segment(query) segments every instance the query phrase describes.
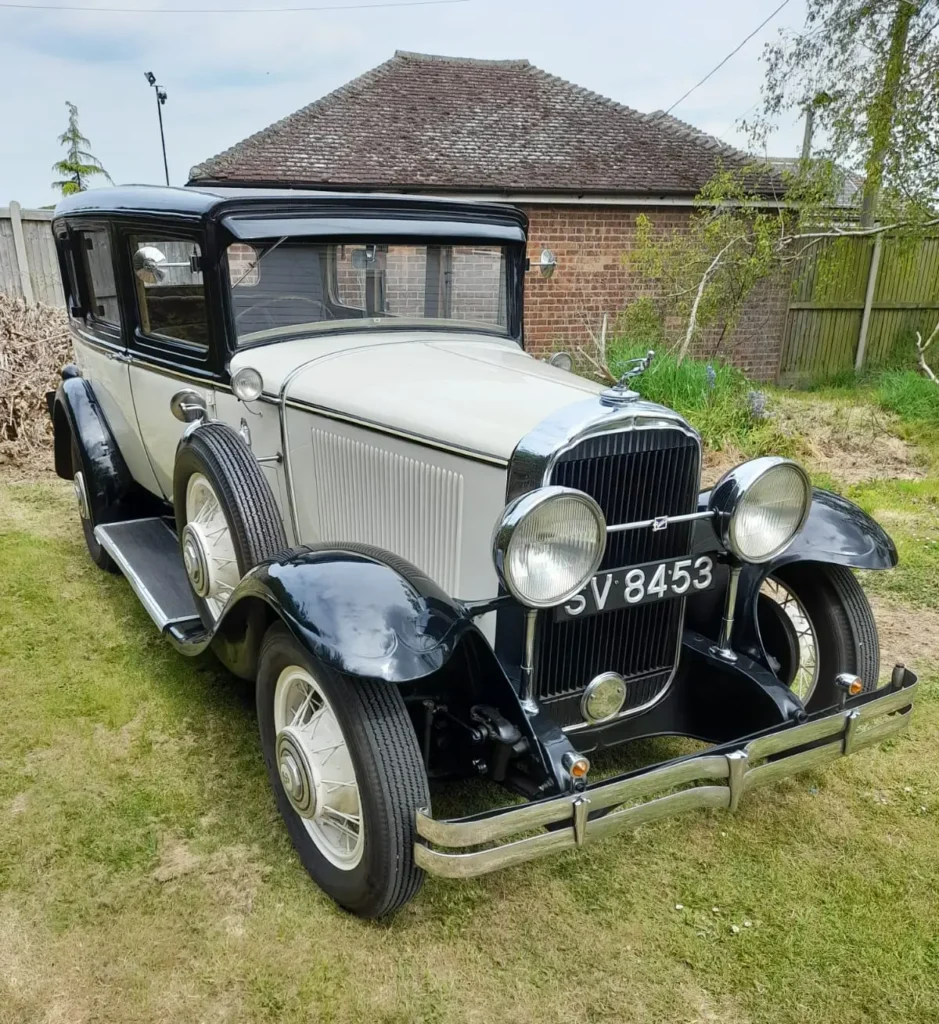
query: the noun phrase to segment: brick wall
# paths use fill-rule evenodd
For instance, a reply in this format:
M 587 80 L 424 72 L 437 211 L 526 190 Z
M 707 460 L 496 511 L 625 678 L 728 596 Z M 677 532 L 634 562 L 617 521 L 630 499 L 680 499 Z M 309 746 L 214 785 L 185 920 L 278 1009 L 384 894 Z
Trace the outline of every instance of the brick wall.
M 598 333 L 603 313 L 609 314 L 611 327 L 616 314 L 635 298 L 655 295 L 657 286 L 624 268 L 621 255 L 634 246 L 636 217 L 644 212 L 662 234 L 687 225 L 691 210 L 671 207 L 634 209 L 610 206 L 559 206 L 541 205 L 523 206 L 530 219 L 528 253 L 533 268 L 526 279 L 525 314 L 526 347 L 535 354 L 590 345 L 588 330 Z M 784 280 L 760 282 L 749 298 L 734 332 L 722 340 L 717 355 L 739 366 L 756 379 L 769 380 L 777 375 L 788 301 L 788 286 Z M 719 329 L 705 332 L 695 345 L 695 355 L 712 356 L 718 340 Z M 551 278 L 544 278 L 537 267 L 543 247 L 557 254 L 558 267 Z

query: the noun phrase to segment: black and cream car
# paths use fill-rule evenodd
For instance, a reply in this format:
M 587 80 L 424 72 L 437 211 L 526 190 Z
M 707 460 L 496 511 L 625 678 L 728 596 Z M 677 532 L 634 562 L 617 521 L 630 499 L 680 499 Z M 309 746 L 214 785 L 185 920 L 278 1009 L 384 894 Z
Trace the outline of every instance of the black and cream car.
M 254 681 L 263 757 L 279 808 L 306 870 L 337 903 L 362 916 L 386 915 L 415 895 L 425 872 L 455 878 L 483 874 L 690 808 L 735 808 L 746 791 L 889 736 L 907 725 L 916 678 L 900 665 L 881 686 L 875 622 L 851 569 L 887 569 L 896 563 L 895 547 L 882 529 L 849 501 L 811 487 L 801 466 L 776 456 L 745 462 L 702 493 L 700 438 L 682 416 L 640 398 L 642 361 L 615 387 L 603 387 L 525 353 L 522 310 L 526 257 L 526 218 L 510 207 L 411 197 L 218 189 L 125 187 L 78 194 L 59 204 L 53 224 L 67 292 L 75 358 L 49 402 L 54 422 L 56 472 L 72 481 L 89 554 L 102 569 L 121 572 L 169 643 L 188 656 L 211 648 L 235 675 Z M 592 783 L 590 756 L 633 739 L 672 734 L 705 742 L 704 751 Z M 508 806 L 451 820 L 433 817 L 429 782 L 463 776 L 499 782 L 516 797 Z

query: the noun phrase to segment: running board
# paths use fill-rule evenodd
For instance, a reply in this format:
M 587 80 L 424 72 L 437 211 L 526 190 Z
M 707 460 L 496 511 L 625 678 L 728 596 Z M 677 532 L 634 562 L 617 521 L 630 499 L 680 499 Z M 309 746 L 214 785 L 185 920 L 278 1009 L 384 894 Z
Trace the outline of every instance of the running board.
M 96 526 L 95 537 L 123 573 L 142 604 L 162 633 L 171 627 L 189 633 L 204 629 L 193 599 L 180 553 L 177 536 L 162 518 L 155 517 Z

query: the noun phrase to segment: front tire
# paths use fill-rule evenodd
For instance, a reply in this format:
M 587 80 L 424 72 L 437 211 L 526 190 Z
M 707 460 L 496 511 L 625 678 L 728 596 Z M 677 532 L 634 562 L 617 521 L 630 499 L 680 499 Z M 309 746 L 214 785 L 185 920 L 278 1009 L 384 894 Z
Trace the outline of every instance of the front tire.
M 280 621 L 270 626 L 261 647 L 257 679 L 257 710 L 264 761 L 277 804 L 304 867 L 323 891 L 344 908 L 364 918 L 377 918 L 395 911 L 417 894 L 424 874 L 413 862 L 417 809 L 430 807 L 426 774 L 411 721 L 396 685 L 349 676 L 315 661 Z
M 803 701 L 810 712 L 830 707 L 838 702 L 839 696 L 834 680 L 839 673 L 851 673 L 860 676 L 866 693 L 877 688 L 880 660 L 878 632 L 870 605 L 863 590 L 849 568 L 821 563 L 800 563 L 780 569 L 765 581 L 758 600 L 758 621 L 763 645 L 779 676 Z

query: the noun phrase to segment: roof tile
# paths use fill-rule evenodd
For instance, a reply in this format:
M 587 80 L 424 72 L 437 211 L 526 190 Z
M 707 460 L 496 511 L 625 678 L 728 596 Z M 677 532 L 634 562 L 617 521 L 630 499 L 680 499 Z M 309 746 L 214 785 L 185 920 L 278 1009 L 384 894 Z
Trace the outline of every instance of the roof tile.
M 191 169 L 191 181 L 308 185 L 324 187 L 513 192 L 613 193 L 693 196 L 715 171 L 718 160 L 734 168 L 753 162 L 750 157 L 662 112 L 646 115 L 538 69 L 525 60 L 484 60 L 435 56 L 397 51 L 394 57 L 329 94 Z

